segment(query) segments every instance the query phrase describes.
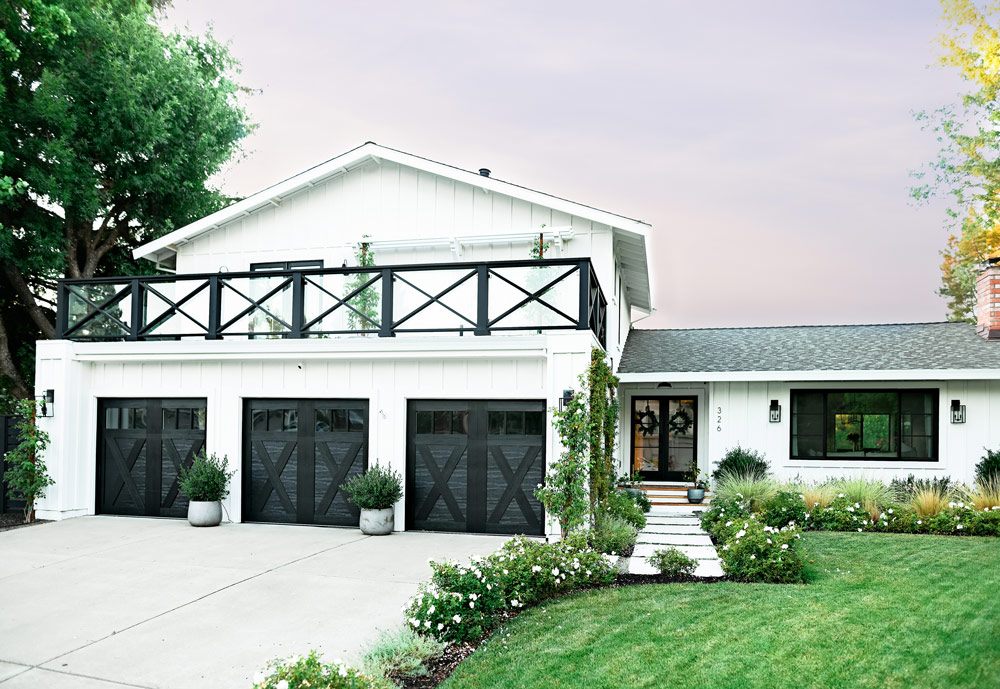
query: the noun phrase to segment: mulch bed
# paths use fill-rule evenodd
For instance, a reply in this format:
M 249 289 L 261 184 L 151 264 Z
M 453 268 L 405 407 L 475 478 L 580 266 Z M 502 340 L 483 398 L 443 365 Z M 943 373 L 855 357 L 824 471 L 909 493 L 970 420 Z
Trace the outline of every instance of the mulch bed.
M 419 677 L 409 678 L 389 677 L 404 689 L 434 689 L 447 679 L 459 664 L 475 652 L 489 637 L 491 633 L 476 641 L 450 645 L 446 648 L 442 656 L 428 664 L 428 674 Z M 622 588 L 632 586 L 652 584 L 681 583 L 713 583 L 726 580 L 723 577 L 702 577 L 672 578 L 661 575 L 645 575 L 621 573 L 614 581 L 605 586 L 596 586 L 586 590 Z M 513 618 L 516 614 L 505 615 L 496 628 L 501 628 L 506 621 Z
M 24 527 L 28 527 L 40 524 L 48 523 L 52 520 L 40 520 L 27 524 L 24 523 L 24 514 L 21 512 L 14 512 L 12 513 L 0 513 L 0 532 Z

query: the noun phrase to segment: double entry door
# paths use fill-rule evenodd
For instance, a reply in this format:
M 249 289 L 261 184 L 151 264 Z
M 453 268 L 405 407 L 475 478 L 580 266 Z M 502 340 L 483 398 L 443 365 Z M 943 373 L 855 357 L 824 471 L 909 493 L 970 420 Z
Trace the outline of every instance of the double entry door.
M 654 397 L 633 397 L 631 407 L 632 470 L 640 473 L 647 481 L 683 481 L 697 465 L 697 398 L 681 396 L 658 396 Z

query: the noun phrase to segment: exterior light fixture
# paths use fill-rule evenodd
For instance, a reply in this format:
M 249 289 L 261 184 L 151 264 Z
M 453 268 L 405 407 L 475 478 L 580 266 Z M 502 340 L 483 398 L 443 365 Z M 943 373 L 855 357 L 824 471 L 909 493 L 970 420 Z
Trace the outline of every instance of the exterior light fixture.
M 781 419 L 781 407 L 778 400 L 771 400 L 769 410 L 769 421 L 772 423 L 780 423 Z
M 568 407 L 572 400 L 574 395 L 574 389 L 564 389 L 561 397 L 559 401 L 559 407 L 560 411 L 564 411 Z
M 42 395 L 36 396 L 36 400 L 40 402 L 38 415 L 41 417 L 50 417 L 54 416 L 54 389 L 46 389 Z
M 966 405 L 961 404 L 960 400 L 955 399 L 951 401 L 951 423 L 956 424 L 966 423 Z

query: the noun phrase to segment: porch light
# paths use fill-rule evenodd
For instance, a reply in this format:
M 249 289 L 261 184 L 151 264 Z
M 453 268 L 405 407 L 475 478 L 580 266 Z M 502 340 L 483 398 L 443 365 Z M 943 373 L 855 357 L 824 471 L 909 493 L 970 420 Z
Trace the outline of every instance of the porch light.
M 559 407 L 560 411 L 564 411 L 568 407 L 572 400 L 574 395 L 574 389 L 563 389 L 562 396 L 559 401 Z
M 36 396 L 36 400 L 40 400 L 40 405 L 39 416 L 44 417 L 50 417 L 54 416 L 54 389 L 46 389 L 43 395 Z
M 951 400 L 951 423 L 956 424 L 966 423 L 966 406 L 961 404 L 960 400 Z
M 771 400 L 769 410 L 769 421 L 772 423 L 780 423 L 781 419 L 781 407 L 778 400 Z

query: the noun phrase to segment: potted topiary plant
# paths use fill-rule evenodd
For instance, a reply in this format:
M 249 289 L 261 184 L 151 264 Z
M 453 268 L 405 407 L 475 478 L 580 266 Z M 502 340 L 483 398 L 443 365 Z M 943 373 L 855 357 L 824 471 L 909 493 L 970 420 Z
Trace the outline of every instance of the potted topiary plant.
M 341 485 L 341 489 L 347 493 L 350 499 L 361 510 L 359 524 L 361 531 L 367 535 L 387 535 L 392 532 L 394 525 L 394 505 L 403 496 L 401 475 L 376 463 L 365 472 L 354 476 Z
M 690 504 L 700 504 L 704 499 L 706 491 L 708 487 L 708 473 L 704 474 L 700 479 L 697 467 L 693 467 L 687 475 L 692 484 L 687 490 L 687 498 Z
M 188 512 L 188 521 L 193 526 L 218 526 L 221 522 L 222 517 L 221 500 L 229 493 L 228 484 L 235 472 L 228 471 L 228 459 L 225 455 L 220 459 L 214 453 L 208 457 L 203 451 L 195 457 L 191 465 L 187 467 L 181 467 L 178 473 L 178 482 L 180 489 L 189 499 Z

